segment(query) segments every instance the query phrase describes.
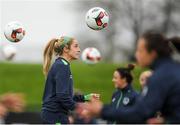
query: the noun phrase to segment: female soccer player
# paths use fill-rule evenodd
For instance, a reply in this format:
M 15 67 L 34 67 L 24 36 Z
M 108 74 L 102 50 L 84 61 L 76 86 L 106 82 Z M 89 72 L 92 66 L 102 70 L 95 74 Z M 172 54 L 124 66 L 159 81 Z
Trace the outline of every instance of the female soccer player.
M 138 95 L 134 89 L 133 89 L 131 85 L 132 83 L 133 77 L 131 73 L 131 72 L 134 68 L 134 65 L 130 64 L 129 64 L 127 68 L 123 68 L 123 67 L 118 68 L 114 71 L 113 78 L 112 80 L 115 86 L 115 87 L 117 90 L 113 93 L 111 105 L 112 106 L 116 107 L 117 109 L 119 108 L 133 106 L 135 102 L 137 99 Z M 115 122 L 110 121 L 112 122 L 109 121 L 108 123 L 115 123 L 119 124 L 124 122 L 118 121 L 113 121 Z
M 70 62 L 79 58 L 80 52 L 80 50 L 78 42 L 76 39 L 69 37 L 65 36 L 58 39 L 51 39 L 45 48 L 44 53 L 44 58 L 43 71 L 46 77 L 46 81 L 43 98 L 42 111 L 42 118 L 44 123 L 49 124 L 53 124 L 60 123 L 67 124 L 69 123 L 68 118 L 68 114 L 69 110 L 73 110 L 76 106 L 76 102 L 83 102 L 87 100 L 90 100 L 90 98 L 95 96 L 98 98 L 95 94 L 90 94 L 85 96 L 81 95 L 77 95 L 73 96 L 73 81 L 71 72 L 70 67 Z M 52 65 L 50 68 L 50 66 L 53 55 L 54 54 L 58 57 Z

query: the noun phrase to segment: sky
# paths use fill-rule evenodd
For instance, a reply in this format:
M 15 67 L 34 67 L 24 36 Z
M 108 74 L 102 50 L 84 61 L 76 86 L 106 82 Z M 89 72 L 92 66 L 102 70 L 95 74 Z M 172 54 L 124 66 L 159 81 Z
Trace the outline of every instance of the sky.
M 103 41 L 104 36 L 101 36 L 101 31 L 93 31 L 92 29 L 88 28 L 85 22 L 85 16 L 87 11 L 95 6 L 87 5 L 87 10 L 82 8 L 77 6 L 81 0 L 0 0 L 0 61 L 4 59 L 2 52 L 3 47 L 10 44 L 16 47 L 17 53 L 15 58 L 11 61 L 21 63 L 42 63 L 43 59 L 43 51 L 45 47 L 49 40 L 53 38 L 57 38 L 64 35 L 69 36 L 76 38 L 82 46 L 80 46 L 82 51 L 84 49 L 87 47 L 97 47 L 97 44 L 101 43 L 101 53 L 104 54 L 106 53 L 106 49 L 103 49 Z M 12 43 L 7 40 L 4 35 L 4 29 L 7 24 L 13 21 L 17 21 L 21 23 L 24 27 L 26 31 L 26 35 L 20 42 L 16 43 Z M 117 37 L 118 45 L 123 46 L 127 48 L 132 49 L 132 34 L 125 29 L 120 28 L 124 31 L 119 33 Z M 118 62 L 124 60 L 125 56 L 118 52 L 115 56 Z M 95 41 L 90 42 L 87 44 L 83 44 L 93 37 Z M 84 37 L 84 33 L 87 36 L 88 33 L 88 38 Z M 81 37 L 85 38 L 86 40 L 81 39 Z M 79 34 L 83 34 L 83 36 L 79 36 Z M 105 32 L 108 30 L 104 30 Z M 104 6 L 99 6 L 102 7 Z
M 76 19 L 76 14 L 73 9 L 73 1 L 71 0 L 16 0 L 1 0 L 0 3 L 0 26 L 1 32 L 0 30 L 1 35 L 0 40 L 0 48 L 1 50 L 3 46 L 10 44 L 16 47 L 17 49 L 17 54 L 13 61 L 16 62 L 42 62 L 42 56 L 43 50 L 48 41 L 53 38 L 56 38 L 62 35 L 72 36 L 76 33 L 77 29 L 76 25 L 74 20 Z M 10 22 L 12 22 L 13 21 L 17 21 L 22 23 L 26 31 L 26 34 L 22 41 L 21 41 L 17 43 L 12 43 L 7 40 L 4 35 L 3 32 L 4 27 Z M 2 59 L 2 53 L 0 58 Z

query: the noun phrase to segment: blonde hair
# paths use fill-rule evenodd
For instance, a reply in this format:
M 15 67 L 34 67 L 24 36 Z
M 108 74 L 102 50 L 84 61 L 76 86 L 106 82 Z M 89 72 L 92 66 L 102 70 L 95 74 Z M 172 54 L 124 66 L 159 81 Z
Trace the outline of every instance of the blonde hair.
M 151 75 L 152 77 L 153 71 L 149 70 L 145 71 L 140 74 L 139 80 L 141 85 L 147 84 L 146 83 L 142 84 L 144 83 L 141 83 L 141 80 L 144 79 L 145 79 L 145 82 Z
M 43 72 L 45 76 L 47 76 L 51 63 L 51 62 L 53 55 L 57 56 L 58 55 L 62 55 L 63 53 L 63 48 L 66 47 L 69 49 L 70 49 L 70 45 L 72 44 L 73 38 L 67 37 L 62 37 L 59 39 L 55 39 L 55 38 L 50 40 L 46 46 L 44 50 L 43 57 L 44 57 L 43 64 Z

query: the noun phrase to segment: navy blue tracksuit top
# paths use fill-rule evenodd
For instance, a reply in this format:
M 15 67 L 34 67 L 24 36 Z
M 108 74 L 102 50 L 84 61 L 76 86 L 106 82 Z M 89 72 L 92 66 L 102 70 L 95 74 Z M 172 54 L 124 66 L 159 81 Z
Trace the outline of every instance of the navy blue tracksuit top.
M 134 105 L 139 95 L 138 94 L 132 87 L 131 84 L 128 84 L 125 88 L 121 89 L 115 89 L 117 90 L 113 93 L 112 97 L 111 106 L 113 106 L 117 108 L 115 109 L 126 107 L 130 107 Z M 125 122 L 117 121 L 108 121 L 109 124 L 115 123 L 118 124 L 124 123 Z
M 43 97 L 42 112 L 42 117 L 44 121 L 47 121 L 47 123 L 54 123 L 63 118 L 58 118 L 65 116 L 67 119 L 67 117 L 69 110 L 73 110 L 75 107 L 76 102 L 83 102 L 84 100 L 84 96 L 82 95 L 74 95 L 73 97 L 73 84 L 72 75 L 70 70 L 70 66 L 68 62 L 64 59 L 60 57 L 58 58 L 57 58 L 49 71 L 46 81 L 44 93 Z
M 149 78 L 147 82 L 147 86 L 143 89 L 142 93 L 136 102 L 134 106 L 126 108 L 119 108 L 117 109 L 109 105 L 105 105 L 102 110 L 101 112 L 101 116 L 103 119 L 110 120 L 135 123 L 140 123 L 144 122 L 149 118 L 154 117 L 157 111 L 160 111 L 165 119 L 167 123 L 180 123 L 180 64 L 175 62 L 170 58 L 160 58 L 162 59 L 157 59 L 153 64 L 151 68 L 154 70 L 153 75 Z

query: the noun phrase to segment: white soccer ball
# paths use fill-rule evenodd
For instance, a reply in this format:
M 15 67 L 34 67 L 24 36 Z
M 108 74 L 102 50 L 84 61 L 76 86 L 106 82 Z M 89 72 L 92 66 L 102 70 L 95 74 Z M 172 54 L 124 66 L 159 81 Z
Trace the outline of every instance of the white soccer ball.
M 18 42 L 22 40 L 25 35 L 25 30 L 22 25 L 22 24 L 16 21 L 15 22 L 11 22 L 6 25 L 4 30 L 4 34 L 7 39 L 12 42 Z
M 107 27 L 109 20 L 109 16 L 107 12 L 102 8 L 98 7 L 93 7 L 95 8 L 91 8 L 86 14 L 85 20 L 87 25 L 87 26 L 94 30 L 100 30 L 106 27 Z
M 7 45 L 3 47 L 2 52 L 6 60 L 12 60 L 15 56 L 17 52 L 17 50 L 14 46 L 10 45 Z
M 91 47 L 84 49 L 82 53 L 81 57 L 84 62 L 88 64 L 94 64 L 98 63 L 101 59 L 101 55 L 99 51 L 98 50 L 98 49 Z

